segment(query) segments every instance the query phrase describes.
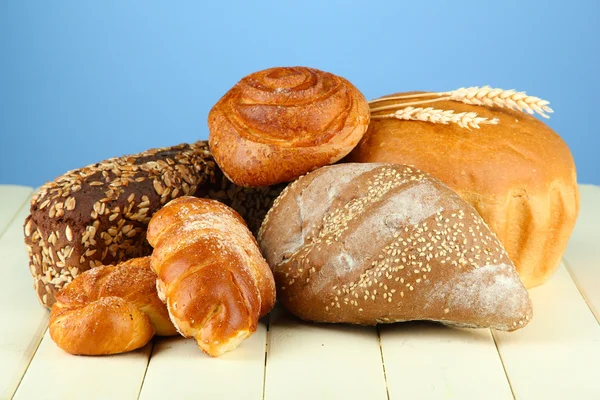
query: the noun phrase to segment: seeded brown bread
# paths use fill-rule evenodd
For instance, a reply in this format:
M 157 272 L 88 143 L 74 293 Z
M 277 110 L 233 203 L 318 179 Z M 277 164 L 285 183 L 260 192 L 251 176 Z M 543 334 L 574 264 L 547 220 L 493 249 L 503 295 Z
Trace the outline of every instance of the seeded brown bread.
M 575 224 L 579 209 L 579 197 L 574 160 L 566 143 L 546 124 L 532 116 L 509 109 L 471 105 L 450 101 L 439 101 L 427 106 L 458 112 L 475 112 L 488 119 L 498 118 L 498 125 L 481 125 L 480 129 L 469 130 L 454 124 L 438 124 L 416 121 L 402 121 L 394 119 L 374 119 L 362 140 L 346 159 L 351 162 L 382 162 L 412 165 L 440 179 L 476 209 L 500 240 L 514 263 L 526 287 L 539 285 L 549 278 L 557 268 Z M 385 101 L 377 104 L 385 107 L 393 101 Z
M 181 334 L 186 337 L 194 337 L 202 350 L 212 356 L 218 356 L 236 347 L 256 330 L 259 319 L 271 310 L 275 302 L 275 285 L 271 271 L 261 254 L 255 239 L 247 228 L 242 218 L 234 210 L 215 200 L 190 197 L 181 197 L 170 202 L 153 216 L 148 227 L 148 241 L 154 248 L 152 255 L 152 267 L 158 276 L 157 284 L 158 294 L 166 304 L 171 319 Z
M 145 238 L 147 225 L 153 214 L 171 199 L 185 195 L 215 198 L 235 208 L 247 219 L 250 226 L 257 229 L 270 205 L 282 187 L 250 189 L 238 187 L 225 178 L 212 158 L 206 142 L 202 141 L 190 145 L 184 144 L 168 148 L 152 149 L 139 154 L 114 158 L 67 173 L 41 187 L 31 200 L 31 212 L 24 224 L 25 239 L 30 259 L 30 270 L 34 278 L 34 285 L 42 305 L 50 307 L 54 304 L 56 292 L 80 273 L 95 266 L 113 264 L 135 257 L 149 255 L 152 251 Z
M 334 163 L 349 153 L 366 131 L 370 116 L 368 105 L 363 95 L 346 79 L 317 69 L 302 67 L 279 67 L 256 72 L 245 77 L 223 96 L 210 111 L 208 122 L 210 133 L 209 139 L 211 149 L 218 164 L 232 181 L 240 186 L 257 187 L 290 181 L 307 172 L 322 166 Z
M 259 233 L 259 242 L 265 258 L 274 272 L 279 298 L 285 307 L 302 319 L 320 322 L 342 322 L 369 325 L 411 320 L 431 320 L 454 325 L 514 330 L 527 324 L 532 314 L 529 297 L 513 265 L 500 243 L 474 209 L 437 179 L 416 169 L 400 165 L 382 164 L 342 164 L 323 168 L 303 176 L 284 190 L 267 215 Z
M 85 272 L 81 274 L 57 294 L 57 302 L 53 305 L 49 323 L 49 331 L 52 339 L 62 349 L 72 354 L 91 355 L 116 354 L 133 350 L 144 346 L 155 334 L 163 336 L 175 335 L 177 331 L 170 320 L 166 307 L 159 298 L 156 289 L 156 275 L 150 267 L 150 257 L 142 257 L 129 260 L 115 266 L 101 266 Z

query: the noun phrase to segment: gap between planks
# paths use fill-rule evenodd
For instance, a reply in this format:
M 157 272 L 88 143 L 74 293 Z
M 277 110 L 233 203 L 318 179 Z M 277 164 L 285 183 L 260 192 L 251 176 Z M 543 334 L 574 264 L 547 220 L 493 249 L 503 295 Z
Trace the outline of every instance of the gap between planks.
M 156 337 L 153 337 L 151 341 L 151 345 L 148 358 L 147 357 L 146 367 L 141 381 L 136 399 L 139 400 L 142 392 L 142 389 L 144 385 L 148 370 L 148 369 L 150 362 L 154 349 Z
M 498 345 L 494 331 L 490 328 L 490 333 L 499 358 L 503 368 L 505 376 L 510 388 L 513 399 L 516 400 L 516 396 L 514 390 L 514 389 L 507 371 L 505 363 L 502 357 L 502 355 L 498 347 Z
M 48 317 L 42 321 L 39 329 L 35 332 L 31 342 L 30 347 L 34 347 L 31 357 L 26 361 L 26 365 L 23 371 L 18 378 L 18 383 L 14 386 L 14 390 L 12 392 L 11 398 L 17 393 L 25 375 L 34 358 L 47 331 L 48 327 Z
M 596 312 L 594 306 L 591 301 L 588 297 L 584 292 L 582 288 L 582 284 L 578 280 L 574 274 L 573 269 L 567 259 L 563 258 L 562 261 L 568 274 L 575 285 L 579 294 L 586 304 L 588 308 L 599 324 L 600 324 L 600 314 Z M 599 262 L 599 269 L 600 267 L 600 260 Z
M 12 284 L 4 290 L 0 296 L 5 307 L 9 308 L 0 309 L 0 313 L 4 320 L 10 320 L 11 324 L 4 329 L 5 336 L 1 339 L 0 376 L 0 383 L 4 386 L 0 394 L 2 398 L 11 398 L 16 392 L 35 354 L 47 327 L 48 313 L 35 299 L 31 285 L 31 277 L 26 267 L 28 263 L 22 236 L 22 223 L 29 211 L 28 207 L 30 198 L 33 194 L 33 188 L 13 185 L 1 185 L 0 190 L 0 195 L 8 200 L 1 205 L 0 214 L 2 224 L 0 238 L 1 245 L 0 250 L 6 274 L 13 277 Z M 9 301 L 5 301 L 4 296 L 8 296 Z M 18 306 L 14 308 L 15 301 Z
M 30 187 L 7 185 L 0 185 L 0 198 L 4 199 L 0 212 L 2 218 L 0 218 L 0 240 L 19 214 L 19 213 L 29 202 L 33 194 L 34 189 Z M 11 216 L 7 217 L 5 213 L 5 207 L 13 210 Z
M 527 327 L 511 333 L 499 331 L 493 331 L 500 354 L 516 398 L 523 399 L 563 399 L 572 397 L 575 392 L 578 398 L 600 398 L 600 382 L 597 378 L 598 359 L 600 361 L 600 326 L 565 268 L 562 264 L 553 276 L 543 285 L 531 289 L 530 294 L 534 308 L 534 316 Z
M 594 315 L 598 323 L 600 323 L 600 257 L 597 251 L 600 241 L 600 187 L 592 185 L 580 185 L 580 213 L 563 258 L 565 266 L 581 295 Z
M 265 396 L 266 379 L 267 367 L 268 354 L 270 337 L 270 327 L 271 321 L 270 323 L 271 314 L 272 310 L 271 310 L 266 318 L 266 330 L 265 349 L 264 360 L 263 379 L 262 394 L 261 399 L 263 399 L 264 400 Z M 274 307 L 274 308 L 279 306 L 277 302 L 276 303 Z
M 383 370 L 383 374 L 385 382 L 387 398 L 387 400 L 390 400 L 390 396 L 387 377 L 383 352 L 383 346 L 382 348 L 380 329 L 379 325 L 377 325 L 376 328 L 377 335 L 378 339 L 381 358 L 381 361 Z
M 514 398 L 490 330 L 450 327 L 438 323 L 423 321 L 407 322 L 380 326 L 382 350 L 390 399 L 413 398 L 431 399 L 444 398 L 477 399 L 483 398 L 505 400 Z
M 387 399 L 380 349 L 375 327 L 364 327 L 345 324 L 323 324 L 305 322 L 295 317 L 282 308 L 276 308 L 271 313 L 270 320 L 268 358 L 266 366 L 264 400 L 292 399 L 325 398 L 362 399 Z

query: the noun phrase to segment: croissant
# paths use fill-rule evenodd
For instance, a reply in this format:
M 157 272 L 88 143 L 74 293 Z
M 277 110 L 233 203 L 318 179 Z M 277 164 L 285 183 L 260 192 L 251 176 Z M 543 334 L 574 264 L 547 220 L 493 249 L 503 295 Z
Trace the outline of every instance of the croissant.
M 102 355 L 126 352 L 142 347 L 156 334 L 163 336 L 173 335 L 177 333 L 170 320 L 165 306 L 157 296 L 156 285 L 156 276 L 150 267 L 150 257 L 132 259 L 115 266 L 100 266 L 82 273 L 57 294 L 50 316 L 49 330 L 52 339 L 62 349 L 72 354 L 91 355 Z
M 238 185 L 250 187 L 267 186 L 292 180 L 312 170 L 335 162 L 347 155 L 358 143 L 367 129 L 370 118 L 368 103 L 358 89 L 345 79 L 327 72 L 305 67 L 279 67 L 256 72 L 245 77 L 224 95 L 211 109 L 208 122 L 210 132 L 209 145 L 217 163 L 230 180 Z
M 215 357 L 235 348 L 256 330 L 259 318 L 271 310 L 275 301 L 275 283 L 271 272 L 260 252 L 256 241 L 239 215 L 229 207 L 215 200 L 182 197 L 172 201 L 154 215 L 149 224 L 147 235 L 148 242 L 154 247 L 151 264 L 158 276 L 157 287 L 160 298 L 165 301 L 172 321 L 183 336 L 195 338 L 200 348 L 209 355 Z

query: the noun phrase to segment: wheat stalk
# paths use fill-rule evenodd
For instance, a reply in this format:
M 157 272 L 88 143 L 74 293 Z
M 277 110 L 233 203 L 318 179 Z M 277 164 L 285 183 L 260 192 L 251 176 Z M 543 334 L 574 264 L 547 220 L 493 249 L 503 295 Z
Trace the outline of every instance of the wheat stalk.
M 550 117 L 545 113 L 553 113 L 553 110 L 548 106 L 549 102 L 534 96 L 529 96 L 524 92 L 518 92 L 513 89 L 507 90 L 492 88 L 488 86 L 478 87 L 461 88 L 453 91 L 442 93 L 442 96 L 449 96 L 450 100 L 459 101 L 468 104 L 495 106 L 506 108 L 510 108 L 532 114 L 536 112 L 546 119 Z
M 429 103 L 444 100 L 449 100 L 461 102 L 466 104 L 494 106 L 513 109 L 531 114 L 537 113 L 545 118 L 549 118 L 548 113 L 553 113 L 553 111 L 549 106 L 549 102 L 534 96 L 529 96 L 524 92 L 518 92 L 515 90 L 506 90 L 486 86 L 482 87 L 474 87 L 462 88 L 452 91 L 415 94 L 386 97 L 373 100 L 368 103 L 371 105 L 382 101 L 395 100 L 404 100 L 413 98 L 432 97 L 435 98 L 425 100 L 401 103 L 379 107 L 372 107 L 370 112 L 375 112 L 403 107 Z
M 378 115 L 372 116 L 372 119 L 379 119 L 394 118 L 402 120 L 410 120 L 446 124 L 451 123 L 455 123 L 464 128 L 479 128 L 479 124 L 498 124 L 498 118 L 491 119 L 480 117 L 474 112 L 468 112 L 456 113 L 452 110 L 448 110 L 434 109 L 433 107 L 419 108 L 408 106 L 390 114 Z

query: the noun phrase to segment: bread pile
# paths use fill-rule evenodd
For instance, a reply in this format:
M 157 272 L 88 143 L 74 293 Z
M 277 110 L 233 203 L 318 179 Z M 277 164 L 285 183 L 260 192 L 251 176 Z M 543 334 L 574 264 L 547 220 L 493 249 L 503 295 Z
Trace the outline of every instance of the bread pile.
M 442 93 L 402 94 L 367 102 L 357 88 L 343 78 L 311 68 L 287 67 L 263 70 L 243 78 L 215 104 L 209 115 L 209 140 L 115 158 L 68 173 L 41 187 L 32 200 L 24 230 L 34 284 L 41 303 L 51 309 L 50 334 L 59 347 L 73 354 L 112 354 L 133 350 L 146 344 L 154 334 L 193 337 L 204 352 L 214 357 L 233 349 L 256 330 L 259 319 L 271 310 L 277 297 L 290 312 L 307 321 L 370 325 L 412 320 L 430 320 L 450 325 L 513 330 L 526 326 L 533 314 L 525 286 L 539 284 L 552 273 L 564 248 L 579 209 L 574 163 L 566 145 L 546 125 L 516 109 L 546 114 L 547 102 L 512 91 L 474 88 Z M 414 103 L 431 103 L 433 107 L 413 107 Z

